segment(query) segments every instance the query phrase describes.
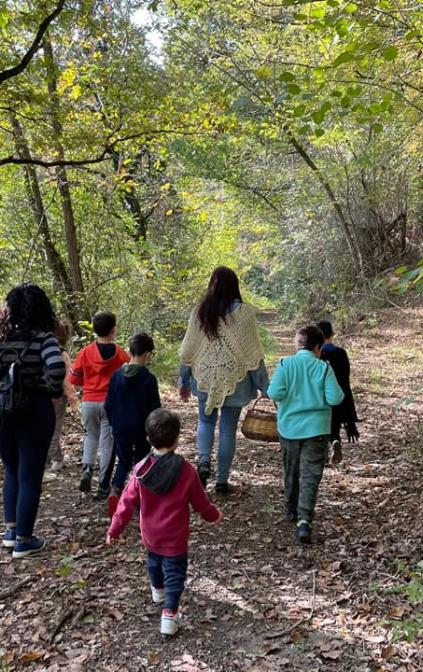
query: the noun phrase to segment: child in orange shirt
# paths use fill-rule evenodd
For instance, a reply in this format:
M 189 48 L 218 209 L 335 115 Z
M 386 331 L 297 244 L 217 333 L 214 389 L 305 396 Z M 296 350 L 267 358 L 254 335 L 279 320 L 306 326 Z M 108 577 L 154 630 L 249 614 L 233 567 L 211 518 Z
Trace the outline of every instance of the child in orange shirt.
M 110 379 L 113 373 L 129 360 L 129 354 L 114 342 L 116 335 L 116 316 L 108 311 L 100 311 L 93 316 L 93 329 L 97 337 L 95 341 L 81 350 L 71 368 L 70 380 L 72 384 L 83 388 L 82 413 L 85 431 L 83 457 L 83 469 L 80 481 L 80 490 L 84 492 L 90 492 L 93 469 L 96 461 L 97 449 L 100 453 L 100 458 L 98 488 L 96 498 L 100 500 L 107 498 L 110 491 L 111 464 L 113 452 L 113 434 L 104 407 Z

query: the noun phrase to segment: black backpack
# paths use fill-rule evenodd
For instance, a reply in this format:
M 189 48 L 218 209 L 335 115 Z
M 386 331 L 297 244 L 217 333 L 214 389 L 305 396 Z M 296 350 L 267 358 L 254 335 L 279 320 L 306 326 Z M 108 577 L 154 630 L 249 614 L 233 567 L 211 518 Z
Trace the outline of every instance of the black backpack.
M 30 395 L 28 387 L 24 383 L 23 374 L 21 364 L 31 344 L 29 342 L 20 353 L 13 347 L 3 349 L 0 358 L 0 420 L 10 416 L 21 410 L 25 409 L 29 405 L 30 399 Z M 14 361 L 2 364 L 1 359 L 6 352 L 14 354 Z

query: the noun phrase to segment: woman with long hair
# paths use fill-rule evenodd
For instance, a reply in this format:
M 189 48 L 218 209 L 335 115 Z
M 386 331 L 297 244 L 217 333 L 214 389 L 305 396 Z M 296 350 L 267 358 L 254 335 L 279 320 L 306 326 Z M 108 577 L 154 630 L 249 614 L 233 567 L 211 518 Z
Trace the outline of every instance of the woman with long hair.
M 231 466 L 235 452 L 237 424 L 243 407 L 257 396 L 257 389 L 265 394 L 269 383 L 267 371 L 264 362 L 264 353 L 258 336 L 254 308 L 243 302 L 239 287 L 238 277 L 230 268 L 222 266 L 215 269 L 211 276 L 206 294 L 201 302 L 192 312 L 186 333 L 181 346 L 180 391 L 181 398 L 186 401 L 192 391 L 198 398 L 199 417 L 197 435 L 197 444 L 199 456 L 198 472 L 204 488 L 211 473 L 210 463 L 218 412 L 220 408 L 219 439 L 216 479 L 216 492 L 229 495 L 233 488 L 228 481 Z
M 3 488 L 4 517 L 6 526 L 2 541 L 3 546 L 12 551 L 15 559 L 38 553 L 45 547 L 45 540 L 32 535 L 41 493 L 41 484 L 49 447 L 55 426 L 55 413 L 51 397 L 60 397 L 66 370 L 57 339 L 53 334 L 56 324 L 56 318 L 50 302 L 44 291 L 36 285 L 27 283 L 16 287 L 9 292 L 0 313 L 0 376 L 2 380 L 13 370 L 14 385 L 20 384 L 18 394 L 20 402 L 8 409 L 0 408 L 0 453 L 4 466 L 5 474 Z

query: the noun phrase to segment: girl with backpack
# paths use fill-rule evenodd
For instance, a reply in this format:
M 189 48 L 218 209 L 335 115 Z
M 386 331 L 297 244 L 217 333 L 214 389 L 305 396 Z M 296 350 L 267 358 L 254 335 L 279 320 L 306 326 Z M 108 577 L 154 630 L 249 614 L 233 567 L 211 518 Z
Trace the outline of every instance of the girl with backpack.
M 50 443 L 55 427 L 55 414 L 52 399 L 61 397 L 66 370 L 57 339 L 53 334 L 57 322 L 50 301 L 42 289 L 36 285 L 27 283 L 16 287 L 7 294 L 5 304 L 0 312 L 0 452 L 5 472 L 3 491 L 4 517 L 6 526 L 2 541 L 3 546 L 13 551 L 13 558 L 20 558 L 40 552 L 45 546 L 44 539 L 34 536 L 33 530 L 40 500 L 42 479 Z

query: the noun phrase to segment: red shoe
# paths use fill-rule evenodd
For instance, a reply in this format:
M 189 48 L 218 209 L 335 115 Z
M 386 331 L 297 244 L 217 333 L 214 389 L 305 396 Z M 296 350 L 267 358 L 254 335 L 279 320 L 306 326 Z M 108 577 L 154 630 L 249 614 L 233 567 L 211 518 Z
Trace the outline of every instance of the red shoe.
M 117 508 L 120 496 L 120 493 L 116 492 L 117 491 L 113 488 L 112 487 L 112 491 L 108 498 L 108 515 L 111 520 Z

